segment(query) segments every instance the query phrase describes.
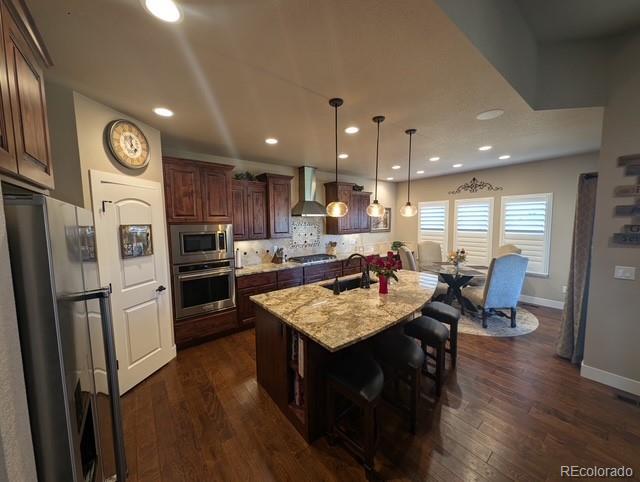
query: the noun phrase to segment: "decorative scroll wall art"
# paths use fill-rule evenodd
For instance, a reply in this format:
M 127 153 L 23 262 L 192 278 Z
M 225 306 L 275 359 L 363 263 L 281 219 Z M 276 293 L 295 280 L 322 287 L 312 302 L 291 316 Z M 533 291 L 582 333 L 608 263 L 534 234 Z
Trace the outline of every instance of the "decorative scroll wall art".
M 454 195 L 459 194 L 465 191 L 471 193 L 476 193 L 483 190 L 490 191 L 499 191 L 503 189 L 503 188 L 499 186 L 495 186 L 488 182 L 479 180 L 474 176 L 470 181 L 458 186 L 456 190 L 450 191 L 449 192 L 450 195 Z
M 631 197 L 636 199 L 634 204 L 626 205 L 619 205 L 615 207 L 615 216 L 632 218 L 632 224 L 626 224 L 621 232 L 613 234 L 613 243 L 624 245 L 640 246 L 640 179 L 634 185 L 623 185 L 615 187 L 614 192 L 614 197 L 627 198 Z M 618 157 L 618 167 L 624 167 L 626 176 L 640 176 L 640 154 L 635 154 Z

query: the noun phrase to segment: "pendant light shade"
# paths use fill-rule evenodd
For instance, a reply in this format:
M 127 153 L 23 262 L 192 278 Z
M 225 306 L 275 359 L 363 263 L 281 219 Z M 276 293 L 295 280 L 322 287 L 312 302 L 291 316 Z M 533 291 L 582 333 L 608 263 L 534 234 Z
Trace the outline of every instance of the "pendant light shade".
M 367 214 L 371 217 L 381 217 L 384 215 L 385 209 L 383 205 L 379 204 L 378 200 L 374 200 L 367 208 Z
M 416 215 L 417 213 L 417 208 L 409 202 L 408 202 L 401 208 L 400 212 L 401 216 L 406 217 L 412 217 Z
M 338 120 L 338 109 L 343 103 L 343 99 L 339 98 L 332 98 L 329 102 L 330 106 L 334 108 L 334 116 L 335 124 L 334 122 L 335 134 L 335 182 L 338 183 L 338 126 L 337 128 Z M 332 201 L 326 207 L 326 212 L 329 217 L 344 217 L 348 212 L 348 207 L 346 203 L 339 201 Z
M 416 133 L 416 129 L 409 129 L 404 132 L 409 136 L 408 171 L 407 196 L 407 201 L 405 205 L 401 208 L 400 212 L 401 216 L 406 217 L 414 217 L 417 213 L 417 208 L 411 204 L 410 199 L 411 173 L 411 158 L 412 140 L 412 136 Z
M 377 116 L 372 119 L 377 125 L 376 157 L 375 178 L 375 187 L 374 200 L 367 208 L 367 214 L 371 217 L 382 217 L 385 212 L 384 206 L 379 203 L 377 197 L 378 174 L 379 156 L 379 150 L 380 128 L 380 123 L 385 120 L 385 116 Z

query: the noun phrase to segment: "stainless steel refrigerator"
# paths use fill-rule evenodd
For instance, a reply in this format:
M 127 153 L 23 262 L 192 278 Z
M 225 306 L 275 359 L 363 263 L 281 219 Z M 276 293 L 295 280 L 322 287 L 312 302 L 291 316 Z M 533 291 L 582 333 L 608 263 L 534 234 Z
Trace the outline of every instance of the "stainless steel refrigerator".
M 93 216 L 90 211 L 37 194 L 15 195 L 5 194 L 4 199 L 6 220 L 28 404 L 38 478 L 39 482 L 127 481 L 115 351 L 111 318 L 109 290 L 99 287 Z

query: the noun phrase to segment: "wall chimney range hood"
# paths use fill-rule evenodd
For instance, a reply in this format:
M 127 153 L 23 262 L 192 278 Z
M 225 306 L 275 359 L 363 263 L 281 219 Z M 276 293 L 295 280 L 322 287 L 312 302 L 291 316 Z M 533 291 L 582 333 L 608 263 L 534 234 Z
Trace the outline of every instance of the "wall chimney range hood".
M 292 209 L 292 216 L 321 217 L 326 217 L 326 208 L 320 203 L 315 200 L 317 186 L 316 175 L 316 169 L 312 167 L 304 166 L 299 168 L 299 201 Z

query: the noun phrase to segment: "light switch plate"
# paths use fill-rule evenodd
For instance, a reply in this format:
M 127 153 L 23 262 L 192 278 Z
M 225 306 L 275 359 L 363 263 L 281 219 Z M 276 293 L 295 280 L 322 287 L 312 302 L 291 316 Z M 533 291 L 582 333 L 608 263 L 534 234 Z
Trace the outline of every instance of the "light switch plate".
M 614 274 L 614 278 L 618 279 L 627 280 L 636 280 L 636 268 L 627 266 L 615 266 Z

